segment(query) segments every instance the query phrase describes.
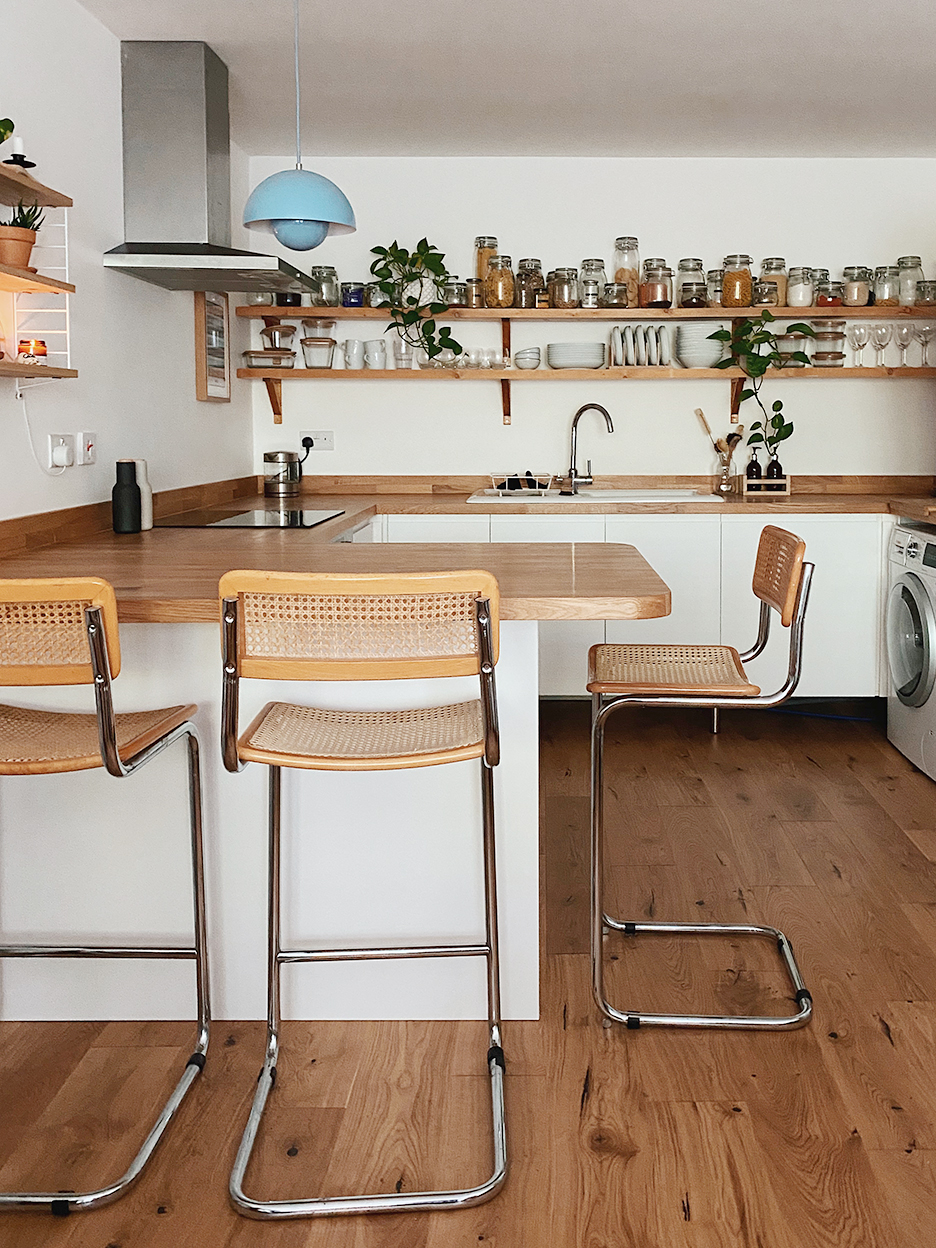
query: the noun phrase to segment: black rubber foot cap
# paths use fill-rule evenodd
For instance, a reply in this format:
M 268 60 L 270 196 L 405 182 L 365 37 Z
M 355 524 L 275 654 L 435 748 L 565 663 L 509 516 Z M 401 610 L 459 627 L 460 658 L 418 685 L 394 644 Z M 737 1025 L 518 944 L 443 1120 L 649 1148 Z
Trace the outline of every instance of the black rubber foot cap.
M 203 1070 L 206 1064 L 206 1055 L 199 1053 L 193 1053 L 188 1060 L 186 1064 L 188 1066 L 196 1066 L 199 1070 Z
M 504 1072 L 506 1068 L 504 1050 L 499 1046 L 493 1046 L 488 1050 L 487 1057 L 488 1065 L 493 1060 Z
M 71 1212 L 70 1202 L 66 1200 L 52 1200 L 50 1207 L 51 1216 L 62 1218 L 69 1216 Z
M 810 992 L 806 989 L 801 989 L 796 992 L 795 997 L 796 1002 L 801 1006 L 807 1002 L 812 1003 L 813 1000 Z
M 637 935 L 636 923 L 632 922 L 624 922 L 624 934 L 629 935 Z
M 629 1016 L 626 1021 L 626 1025 L 627 1029 L 635 1030 L 640 1028 L 641 1024 L 639 1017 L 633 1016 Z

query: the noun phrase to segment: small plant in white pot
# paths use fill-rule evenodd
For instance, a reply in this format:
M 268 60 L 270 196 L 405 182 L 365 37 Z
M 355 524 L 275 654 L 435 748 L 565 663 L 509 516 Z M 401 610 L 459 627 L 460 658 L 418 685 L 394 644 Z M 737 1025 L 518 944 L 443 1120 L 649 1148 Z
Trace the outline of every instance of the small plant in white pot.
M 8 220 L 0 225 L 0 264 L 23 270 L 28 269 L 31 252 L 36 240 L 36 235 L 44 220 L 44 214 L 37 205 L 25 206 L 21 200 Z

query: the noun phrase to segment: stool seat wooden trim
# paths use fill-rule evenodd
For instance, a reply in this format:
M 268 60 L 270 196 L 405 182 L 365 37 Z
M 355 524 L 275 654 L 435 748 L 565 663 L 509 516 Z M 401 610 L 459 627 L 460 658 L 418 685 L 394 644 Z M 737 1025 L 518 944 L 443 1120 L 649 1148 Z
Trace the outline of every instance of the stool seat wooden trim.
M 97 715 L 51 711 L 3 704 L 0 708 L 0 775 L 25 775 L 54 774 L 102 767 L 104 763 L 100 752 Z M 193 703 L 181 706 L 115 715 L 119 757 L 126 761 L 191 718 L 197 709 Z
M 120 654 L 116 598 L 112 586 L 99 577 L 35 578 L 0 579 L 0 686 L 33 686 L 91 684 L 93 679 L 84 615 L 86 608 L 97 608 L 101 611 L 111 678 L 120 672 Z
M 599 644 L 590 648 L 587 689 L 591 693 L 615 695 L 689 695 L 756 696 L 761 689 L 748 680 L 737 650 L 732 647 L 711 645 L 659 645 Z
M 768 525 L 762 530 L 751 587 L 755 595 L 777 611 L 784 627 L 791 625 L 795 611 L 806 548 L 803 540 L 776 526 Z

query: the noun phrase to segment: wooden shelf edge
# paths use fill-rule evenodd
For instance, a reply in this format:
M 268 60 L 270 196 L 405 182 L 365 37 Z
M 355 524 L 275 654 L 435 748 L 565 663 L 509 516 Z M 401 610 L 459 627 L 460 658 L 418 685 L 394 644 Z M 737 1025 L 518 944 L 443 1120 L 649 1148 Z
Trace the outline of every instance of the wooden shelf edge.
M 486 309 L 452 308 L 439 316 L 440 320 L 540 322 L 576 321 L 591 322 L 692 320 L 696 319 L 720 321 L 745 317 L 758 318 L 764 308 L 650 309 L 605 308 L 597 309 Z M 777 320 L 850 319 L 936 319 L 936 308 L 896 307 L 844 307 L 769 308 Z M 274 305 L 246 305 L 235 308 L 236 316 L 248 319 L 269 318 L 288 320 L 315 319 L 357 320 L 390 320 L 387 309 L 331 307 L 281 307 Z
M 375 381 L 380 380 L 413 381 L 513 381 L 517 382 L 603 380 L 736 380 L 745 377 L 739 369 L 693 369 L 648 366 L 632 368 L 504 370 L 468 369 L 403 370 L 285 369 L 237 369 L 236 374 L 239 379 L 271 381 L 316 380 Z M 798 369 L 769 370 L 766 377 L 770 380 L 857 378 L 871 379 L 920 380 L 936 378 L 936 367 L 885 367 L 804 368 Z
M 13 206 L 22 199 L 25 204 L 36 204 L 41 207 L 62 207 L 69 208 L 73 206 L 73 199 L 40 183 L 27 172 L 16 167 L 0 163 L 0 202 Z
M 0 360 L 0 378 L 6 377 L 15 378 L 53 378 L 57 379 L 74 378 L 78 376 L 78 370 L 39 365 L 33 366 L 20 364 L 15 361 Z
M 73 284 L 64 282 L 10 266 L 0 264 L 0 290 L 12 293 L 74 293 L 76 288 Z

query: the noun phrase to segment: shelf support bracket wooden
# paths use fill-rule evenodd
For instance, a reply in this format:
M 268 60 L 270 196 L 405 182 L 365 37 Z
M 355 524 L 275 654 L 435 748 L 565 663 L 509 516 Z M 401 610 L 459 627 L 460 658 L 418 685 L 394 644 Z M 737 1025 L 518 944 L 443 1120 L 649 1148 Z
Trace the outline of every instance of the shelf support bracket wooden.
M 273 423 L 278 425 L 282 424 L 282 382 L 280 379 L 264 378 L 264 382 L 272 410 L 273 414 Z
M 741 402 L 741 395 L 747 380 L 744 376 L 739 378 L 732 378 L 730 382 L 730 423 L 735 424 L 739 423 L 739 414 Z
M 501 380 L 502 410 L 503 424 L 508 427 L 512 422 L 511 397 L 511 384 L 509 380 Z M 505 368 L 511 357 L 511 320 L 504 317 L 501 321 L 502 339 L 502 352 Z

